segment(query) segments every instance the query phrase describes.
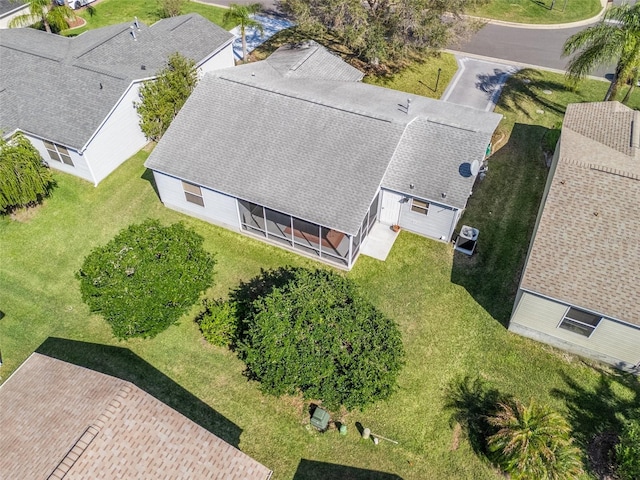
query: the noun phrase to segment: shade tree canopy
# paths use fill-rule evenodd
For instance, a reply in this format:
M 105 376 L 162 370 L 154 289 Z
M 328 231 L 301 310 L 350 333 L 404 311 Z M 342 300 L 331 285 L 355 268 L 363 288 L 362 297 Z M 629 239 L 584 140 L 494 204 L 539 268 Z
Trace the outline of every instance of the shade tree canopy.
M 292 16 L 302 31 L 314 36 L 328 33 L 334 36 L 361 59 L 372 64 L 401 60 L 415 54 L 445 47 L 455 40 L 466 34 L 474 23 L 462 17 L 467 7 L 485 2 L 482 0 L 457 0 L 451 1 L 429 0 L 281 0 L 280 5 L 283 11 Z
M 213 284 L 214 257 L 202 248 L 203 238 L 180 223 L 164 226 L 152 219 L 140 224 L 134 224 L 123 230 L 113 239 L 105 245 L 94 249 L 85 259 L 81 268 L 77 274 L 83 299 L 92 312 L 100 313 L 111 326 L 115 336 L 122 339 L 132 337 L 152 337 L 177 322 L 187 309 L 197 302 L 200 294 Z
M 240 358 L 246 362 L 248 376 L 259 381 L 263 391 L 276 396 L 302 393 L 305 398 L 319 400 L 329 408 L 336 409 L 342 404 L 348 409 L 361 408 L 388 397 L 395 391 L 397 377 L 404 361 L 404 351 L 400 331 L 395 323 L 364 298 L 353 281 L 331 271 L 296 268 L 283 268 L 272 271 L 263 271 L 261 275 L 242 285 L 231 295 L 239 323 L 235 345 Z

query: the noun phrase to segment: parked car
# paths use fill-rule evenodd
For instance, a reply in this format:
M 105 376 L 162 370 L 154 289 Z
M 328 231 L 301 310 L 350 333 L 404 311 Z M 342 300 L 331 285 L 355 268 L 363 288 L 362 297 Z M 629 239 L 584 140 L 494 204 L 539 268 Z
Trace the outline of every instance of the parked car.
M 68 0 L 70 8 L 71 8 L 75 10 L 90 4 L 94 2 L 96 0 Z

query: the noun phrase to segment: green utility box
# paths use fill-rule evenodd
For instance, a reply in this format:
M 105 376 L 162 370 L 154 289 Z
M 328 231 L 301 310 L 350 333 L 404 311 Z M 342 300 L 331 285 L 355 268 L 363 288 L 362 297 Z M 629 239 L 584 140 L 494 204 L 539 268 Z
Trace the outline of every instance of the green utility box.
M 329 413 L 325 410 L 319 407 L 316 407 L 311 418 L 310 422 L 314 427 L 323 432 L 327 429 L 330 418 Z

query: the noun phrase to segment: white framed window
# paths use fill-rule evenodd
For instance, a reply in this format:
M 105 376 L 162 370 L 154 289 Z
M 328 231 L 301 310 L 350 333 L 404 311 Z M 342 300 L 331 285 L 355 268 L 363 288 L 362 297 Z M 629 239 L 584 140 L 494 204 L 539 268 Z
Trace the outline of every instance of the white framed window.
M 414 212 L 427 215 L 429 207 L 429 203 L 424 201 L 413 198 L 411 201 L 411 211 Z
M 74 166 L 68 150 L 63 146 L 52 143 L 45 140 L 43 142 L 48 153 L 50 159 L 56 161 L 72 166 Z
M 602 319 L 602 317 L 576 308 L 570 307 L 562 320 L 558 326 L 560 328 L 565 329 L 589 338 Z
M 185 195 L 185 198 L 187 202 L 195 204 L 204 207 L 204 202 L 202 194 L 201 187 L 197 185 L 182 181 L 182 184 Z

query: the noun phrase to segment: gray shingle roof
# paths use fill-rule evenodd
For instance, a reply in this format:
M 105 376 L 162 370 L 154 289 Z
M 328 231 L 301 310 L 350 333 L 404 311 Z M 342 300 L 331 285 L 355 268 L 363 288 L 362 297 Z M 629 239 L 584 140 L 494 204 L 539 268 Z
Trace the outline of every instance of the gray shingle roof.
M 76 148 L 83 147 L 133 81 L 154 76 L 156 72 L 165 66 L 167 57 L 177 51 L 199 63 L 219 48 L 232 40 L 232 35 L 216 25 L 196 14 L 192 14 L 159 21 L 150 28 L 141 23 L 134 42 L 129 23 L 116 25 L 86 32 L 77 37 L 67 38 L 27 28 L 0 30 L 0 57 L 2 61 L 0 72 L 0 91 L 4 91 L 2 108 L 0 112 L 0 129 L 8 133 L 18 128 L 64 145 Z
M 455 168 L 442 172 L 434 168 L 427 172 L 430 177 L 446 177 L 442 182 L 448 186 L 454 183 L 449 177 L 460 176 L 458 167 L 462 160 L 481 159 L 499 115 L 477 111 L 465 107 L 413 96 L 409 114 L 404 108 L 408 94 L 357 82 L 289 77 L 280 73 L 266 61 L 209 73 L 200 83 L 146 163 L 149 168 L 336 229 L 352 234 L 357 232 L 370 204 L 381 185 L 388 169 L 395 172 L 390 181 L 404 181 L 399 168 L 407 167 L 420 174 L 426 169 L 411 162 L 424 163 L 423 156 L 415 154 L 428 150 L 431 144 L 438 144 L 441 155 L 454 157 L 434 163 L 455 164 Z M 441 124 L 434 128 L 444 138 L 434 139 L 428 134 L 412 134 L 423 126 L 422 120 L 407 130 L 413 119 L 426 117 Z M 484 141 L 481 153 L 476 146 L 478 134 Z M 404 143 L 403 134 L 412 137 Z M 394 158 L 397 149 L 400 154 L 396 162 Z M 471 135 L 474 141 L 462 140 Z M 433 182 L 425 180 L 420 186 Z
M 360 81 L 363 77 L 363 73 L 342 60 L 337 56 L 331 53 L 314 41 L 309 40 L 298 44 L 289 44 L 278 49 L 265 60 L 283 76 L 293 78 L 304 78 L 315 79 L 322 78 L 328 80 L 351 81 Z
M 70 479 L 97 479 L 131 478 L 140 479 L 177 478 L 216 478 L 252 480 L 267 480 L 271 472 L 264 466 L 129 382 L 34 352 L 0 388 L 0 423 L 4 427 L 0 439 L 0 462 L 3 479 L 61 478 Z
M 558 162 L 543 209 L 520 287 L 611 317 L 640 326 L 640 310 L 637 305 L 640 294 L 640 162 L 640 148 L 632 146 L 634 130 L 640 142 L 640 113 L 615 102 L 568 105 L 563 124 Z
M 25 1 L 4 0 L 0 0 L 0 18 L 7 14 L 11 13 L 15 10 L 21 9 L 25 5 Z

